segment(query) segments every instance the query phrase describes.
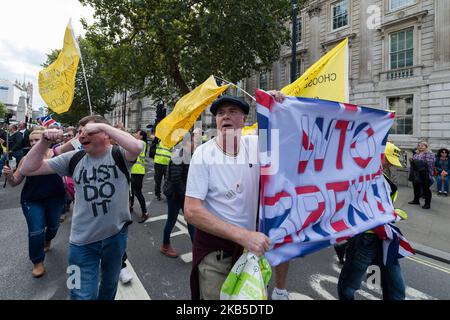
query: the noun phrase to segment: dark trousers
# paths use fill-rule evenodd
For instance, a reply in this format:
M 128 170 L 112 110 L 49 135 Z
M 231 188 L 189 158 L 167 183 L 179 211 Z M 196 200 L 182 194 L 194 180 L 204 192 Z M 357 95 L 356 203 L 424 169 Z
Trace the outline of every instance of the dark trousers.
M 147 212 L 145 199 L 142 193 L 142 188 L 144 175 L 142 174 L 131 174 L 131 192 L 129 201 L 130 203 L 130 207 L 134 207 L 134 197 L 136 196 L 139 202 L 141 209 L 142 214 L 146 214 Z
M 176 223 L 178 215 L 180 210 L 183 210 L 184 204 L 184 198 L 185 197 L 181 198 L 167 197 L 168 213 L 168 217 L 165 224 L 163 240 L 163 244 L 170 244 L 170 235 Z M 195 227 L 189 224 L 188 225 L 188 231 L 192 242 L 194 237 Z
M 354 300 L 354 293 L 361 287 L 361 283 L 366 276 L 368 267 L 374 264 L 380 268 L 380 277 L 383 296 L 383 300 L 405 300 L 405 287 L 398 259 L 390 266 L 385 266 L 383 263 L 382 241 L 376 235 L 372 234 L 362 233 L 352 238 L 348 241 L 348 245 L 346 249 L 345 262 L 340 274 L 338 285 L 338 294 L 340 300 Z
M 166 165 L 156 164 L 155 162 L 154 167 L 155 171 L 154 175 L 155 185 L 155 195 L 157 196 L 161 196 L 161 184 L 163 177 L 165 177 L 167 169 L 168 166 Z
M 430 188 L 430 184 L 426 183 L 427 184 L 422 183 L 416 184 L 417 183 L 413 183 L 414 196 L 414 200 L 415 202 L 419 202 L 421 196 L 423 191 L 423 195 L 425 198 L 425 204 L 430 205 L 431 203 L 432 194 Z
M 126 262 L 127 258 L 127 254 L 125 250 L 123 257 L 122 258 L 122 267 L 121 267 L 122 269 L 127 267 Z

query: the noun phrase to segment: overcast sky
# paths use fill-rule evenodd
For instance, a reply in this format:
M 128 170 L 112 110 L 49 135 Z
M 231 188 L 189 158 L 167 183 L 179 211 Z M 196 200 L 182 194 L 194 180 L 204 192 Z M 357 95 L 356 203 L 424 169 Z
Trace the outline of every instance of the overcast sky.
M 83 7 L 78 0 L 2 0 L 0 4 L 0 78 L 12 81 L 18 80 L 22 82 L 25 76 L 26 82 L 31 81 L 34 87 L 33 108 L 46 106 L 39 94 L 38 83 L 38 73 L 42 69 L 41 64 L 45 62 L 47 53 L 54 49 L 62 49 L 65 29 L 70 18 L 72 18 L 72 23 L 76 36 L 85 34 L 79 19 L 85 18 L 89 23 L 93 23 L 93 9 L 89 7 Z

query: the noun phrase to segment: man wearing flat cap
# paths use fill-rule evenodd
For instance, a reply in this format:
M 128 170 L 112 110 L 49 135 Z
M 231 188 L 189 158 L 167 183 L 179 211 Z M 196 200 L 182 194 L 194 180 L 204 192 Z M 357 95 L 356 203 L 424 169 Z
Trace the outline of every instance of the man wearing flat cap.
M 210 109 L 216 120 L 218 133 L 215 138 L 198 147 L 192 158 L 187 183 L 184 213 L 188 223 L 193 224 L 197 229 L 193 245 L 193 267 L 191 275 L 191 293 L 194 300 L 200 299 L 207 300 L 220 298 L 220 290 L 234 263 L 242 253 L 244 248 L 260 256 L 269 248 L 270 242 L 269 238 L 262 233 L 256 231 L 259 182 L 260 173 L 258 161 L 258 136 L 241 136 L 241 131 L 245 124 L 250 107 L 243 99 L 230 96 L 223 96 L 215 101 Z M 277 98 L 278 93 L 270 92 Z

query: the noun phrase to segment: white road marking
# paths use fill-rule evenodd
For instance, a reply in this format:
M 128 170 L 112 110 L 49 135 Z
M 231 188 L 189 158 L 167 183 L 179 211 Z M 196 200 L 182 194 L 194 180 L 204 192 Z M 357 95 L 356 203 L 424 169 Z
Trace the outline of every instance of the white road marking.
M 134 276 L 130 283 L 123 285 L 119 280 L 119 283 L 116 295 L 115 300 L 151 300 L 151 299 L 138 277 L 128 259 L 126 262 L 128 271 Z
M 423 292 L 408 286 L 407 286 L 405 290 L 405 296 L 406 294 L 405 300 L 437 300 L 436 298 Z M 365 281 L 362 281 L 362 286 L 366 288 L 368 290 L 370 290 L 382 296 L 382 289 L 380 288 L 369 289 Z M 340 274 L 342 268 L 338 265 L 338 259 L 336 258 L 334 263 L 332 263 L 332 269 L 339 274 Z M 361 293 L 361 289 L 356 292 L 359 293 L 364 296 L 366 294 L 362 292 Z M 408 256 L 408 259 L 412 260 L 414 259 L 410 259 Z M 425 260 L 420 260 L 423 261 Z
M 186 263 L 191 263 L 192 261 L 192 252 L 187 252 L 189 253 L 186 253 L 180 256 L 181 259 Z
M 313 289 L 322 297 L 327 300 L 338 300 L 326 290 L 322 287 L 321 282 L 323 281 L 327 281 L 333 283 L 337 285 L 337 278 L 320 274 L 316 274 L 311 276 L 310 280 L 310 284 Z
M 289 292 L 289 300 L 314 300 L 314 299 L 306 295 L 301 294 L 296 292 Z
M 410 287 L 406 287 L 406 300 L 437 300 L 437 299 L 425 293 Z

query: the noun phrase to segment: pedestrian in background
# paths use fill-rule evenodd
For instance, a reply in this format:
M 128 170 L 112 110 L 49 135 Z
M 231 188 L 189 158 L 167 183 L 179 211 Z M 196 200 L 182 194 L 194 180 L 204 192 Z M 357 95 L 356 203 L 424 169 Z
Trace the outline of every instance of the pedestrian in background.
M 147 133 L 142 130 L 137 130 L 134 135 L 135 138 L 144 142 L 144 148 L 143 150 L 137 159 L 131 170 L 131 189 L 129 202 L 130 208 L 130 212 L 133 212 L 134 208 L 134 201 L 135 195 L 139 202 L 141 210 L 141 217 L 138 223 L 142 223 L 147 220 L 149 216 L 147 212 L 146 203 L 144 196 L 142 193 L 143 181 L 146 171 L 146 162 L 145 158 L 147 150 Z
M 14 124 L 9 126 L 9 130 L 10 134 L 8 140 L 8 144 L 7 148 L 10 155 L 16 159 L 16 167 L 17 167 L 23 157 L 22 143 L 23 139 L 23 135 L 18 131 L 18 127 Z
M 170 235 L 176 222 L 180 210 L 184 211 L 184 204 L 186 187 L 189 167 L 191 156 L 194 150 L 194 136 L 187 134 L 183 139 L 181 149 L 176 150 L 171 160 L 168 165 L 168 169 L 163 188 L 163 192 L 167 199 L 167 203 L 168 217 L 165 226 L 163 236 L 163 243 L 159 250 L 168 257 L 174 258 L 178 257 L 178 253 L 176 251 L 170 244 Z M 194 237 L 195 227 L 188 223 L 188 230 L 192 242 Z
M 445 148 L 441 148 L 438 152 L 436 157 L 435 166 L 437 174 L 437 183 L 438 195 L 448 196 L 449 179 L 448 173 L 450 169 L 450 165 L 449 150 Z
M 433 176 L 433 170 L 435 162 L 435 154 L 428 150 L 428 142 L 422 141 L 418 143 L 417 152 L 413 156 L 411 160 L 410 176 L 409 179 L 413 184 L 414 195 L 414 199 L 407 203 L 415 205 L 420 205 L 419 201 L 422 194 L 425 198 L 425 204 L 421 207 L 424 209 L 430 209 L 431 201 L 432 196 L 430 188 L 434 181 Z
M 168 165 L 170 161 L 172 156 L 171 149 L 165 146 L 161 140 L 157 145 L 155 154 L 154 159 L 154 167 L 155 195 L 158 201 L 161 201 L 161 184 L 166 174 Z

